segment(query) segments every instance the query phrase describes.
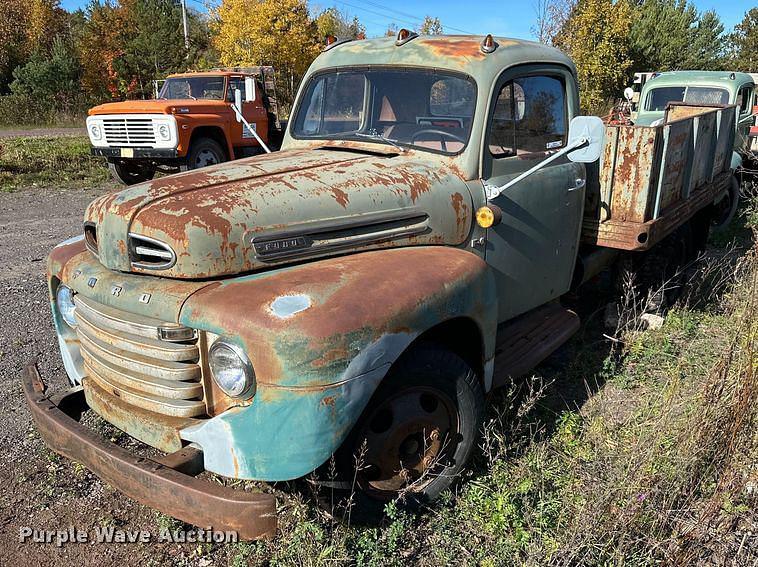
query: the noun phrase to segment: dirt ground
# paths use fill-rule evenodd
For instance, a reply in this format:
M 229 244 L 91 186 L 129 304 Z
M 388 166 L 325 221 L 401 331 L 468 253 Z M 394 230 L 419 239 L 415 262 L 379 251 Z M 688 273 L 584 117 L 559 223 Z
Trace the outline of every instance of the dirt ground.
M 62 390 L 67 386 L 50 316 L 44 274 L 45 256 L 55 244 L 80 232 L 83 211 L 89 201 L 108 188 L 68 191 L 30 189 L 12 193 L 0 193 L 0 283 L 4 292 L 0 296 L 0 374 L 5 395 L 0 398 L 0 484 L 3 494 L 0 504 L 0 566 L 39 565 L 173 564 L 206 566 L 227 563 L 229 550 L 195 544 L 153 543 L 98 544 L 94 543 L 67 544 L 20 542 L 20 529 L 25 526 L 43 530 L 59 530 L 72 526 L 89 532 L 90 540 L 95 538 L 94 527 L 112 527 L 125 530 L 148 530 L 157 538 L 168 520 L 152 510 L 125 498 L 81 467 L 48 451 L 35 431 L 21 391 L 20 377 L 23 364 L 36 357 L 43 377 L 51 388 Z

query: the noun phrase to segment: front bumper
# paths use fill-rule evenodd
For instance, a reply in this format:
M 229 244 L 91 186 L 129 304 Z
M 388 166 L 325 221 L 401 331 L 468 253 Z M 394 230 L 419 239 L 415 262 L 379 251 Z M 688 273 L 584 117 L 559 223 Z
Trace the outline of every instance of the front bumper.
M 127 148 L 111 147 L 107 148 L 91 147 L 92 155 L 109 158 L 130 159 L 171 159 L 179 157 L 178 150 L 174 149 L 135 148 Z
M 240 539 L 249 540 L 275 536 L 277 524 L 275 496 L 269 494 L 245 492 L 195 478 L 204 470 L 202 463 L 202 452 L 189 446 L 159 459 L 140 458 L 112 443 L 105 441 L 79 423 L 82 412 L 88 408 L 81 389 L 73 389 L 55 398 L 45 393 L 46 389 L 34 362 L 24 368 L 22 383 L 26 400 L 39 432 L 46 444 L 55 452 L 84 465 L 101 479 L 131 498 L 181 520 L 203 528 L 210 527 L 216 530 L 236 531 Z

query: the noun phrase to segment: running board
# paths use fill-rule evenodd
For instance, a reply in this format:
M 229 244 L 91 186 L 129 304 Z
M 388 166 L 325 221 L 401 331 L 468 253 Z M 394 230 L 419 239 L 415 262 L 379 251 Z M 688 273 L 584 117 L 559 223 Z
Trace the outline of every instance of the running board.
M 580 327 L 579 317 L 572 311 L 561 306 L 557 303 L 549 303 L 524 314 L 502 325 L 498 329 L 494 366 L 493 387 L 500 387 L 511 377 L 516 378 L 528 372 L 551 354 L 571 337 Z

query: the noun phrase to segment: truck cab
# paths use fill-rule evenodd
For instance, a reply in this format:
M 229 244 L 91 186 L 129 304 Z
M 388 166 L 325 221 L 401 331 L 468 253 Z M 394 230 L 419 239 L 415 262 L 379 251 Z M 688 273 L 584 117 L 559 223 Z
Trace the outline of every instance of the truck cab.
M 61 398 L 50 399 L 34 367 L 28 367 L 24 385 L 30 408 L 44 439 L 56 450 L 86 465 L 129 495 L 191 523 L 237 530 L 244 539 L 274 534 L 277 525 L 274 495 L 238 491 L 196 478 L 203 469 L 232 479 L 279 481 L 303 477 L 330 461 L 365 501 L 381 505 L 403 494 L 417 504 L 432 501 L 456 479 L 475 448 L 488 393 L 539 363 L 579 329 L 578 316 L 560 304 L 560 297 L 627 252 L 641 254 L 667 239 L 691 235 L 677 229 L 700 215 L 696 228 L 707 233 L 708 209 L 733 176 L 725 150 L 732 147 L 734 106 L 704 108 L 701 121 L 710 128 L 695 144 L 685 143 L 696 119 L 687 116 L 658 127 L 604 127 L 598 117 L 581 117 L 575 65 L 564 53 L 542 44 L 490 36 L 421 36 L 403 29 L 396 37 L 332 43 L 317 57 L 303 79 L 280 151 L 153 180 L 99 197 L 85 211 L 82 234 L 57 246 L 47 259 L 50 300 L 62 356 L 72 389 Z M 165 455 L 141 459 L 92 436 L 77 419 L 87 408 Z M 590 179 L 586 165 L 600 160 L 600 181 Z M 168 113 L 181 125 L 186 113 Z M 694 162 L 697 171 L 681 175 Z
M 756 86 L 751 75 L 746 73 L 723 71 L 676 71 L 657 74 L 645 83 L 640 95 L 640 104 L 634 124 L 646 126 L 663 119 L 667 105 L 672 102 L 680 102 L 696 104 L 704 103 L 729 105 L 736 104 L 739 108 L 736 124 L 735 151 L 745 151 L 750 147 L 749 133 L 755 118 L 753 108 L 757 105 L 755 90 Z
M 117 181 L 129 185 L 152 179 L 157 170 L 169 173 L 199 168 L 263 152 L 262 144 L 277 147 L 281 140 L 281 126 L 276 98 L 273 67 L 255 67 L 174 74 L 167 77 L 154 100 L 127 101 L 103 104 L 90 109 L 87 126 L 93 154 L 106 158 L 112 174 Z M 245 94 L 238 101 L 234 101 L 237 90 Z M 239 105 L 240 117 L 234 107 Z

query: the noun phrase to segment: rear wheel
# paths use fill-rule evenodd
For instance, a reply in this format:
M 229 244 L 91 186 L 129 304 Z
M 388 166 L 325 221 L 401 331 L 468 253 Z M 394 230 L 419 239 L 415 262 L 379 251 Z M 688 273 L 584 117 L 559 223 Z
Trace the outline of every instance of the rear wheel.
M 736 213 L 739 203 L 740 192 L 738 180 L 732 176 L 730 184 L 726 193 L 720 200 L 714 203 L 714 207 L 713 226 L 714 230 L 724 230 L 730 224 Z
M 127 161 L 108 161 L 108 167 L 111 174 L 114 179 L 119 182 L 126 185 L 131 185 L 150 180 L 155 176 L 155 167 Z
M 404 356 L 381 385 L 343 446 L 339 458 L 347 477 L 355 480 L 355 487 L 363 497 L 361 504 L 365 510 L 376 514 L 385 503 L 402 495 L 406 504 L 412 505 L 432 501 L 454 482 L 468 460 L 475 445 L 484 415 L 484 395 L 478 376 L 465 361 L 453 353 L 435 345 L 423 345 Z
M 687 222 L 665 238 L 650 250 L 642 253 L 632 253 L 625 255 L 618 264 L 617 283 L 619 293 L 625 294 L 628 290 L 624 289 L 627 284 L 631 284 L 635 299 L 645 301 L 644 308 L 648 311 L 656 311 L 672 306 L 681 295 L 687 280 L 686 268 L 694 259 L 696 252 L 696 244 L 693 239 L 692 227 Z
M 186 160 L 186 169 L 196 169 L 220 163 L 227 161 L 226 153 L 220 144 L 211 138 L 198 138 L 192 142 Z

